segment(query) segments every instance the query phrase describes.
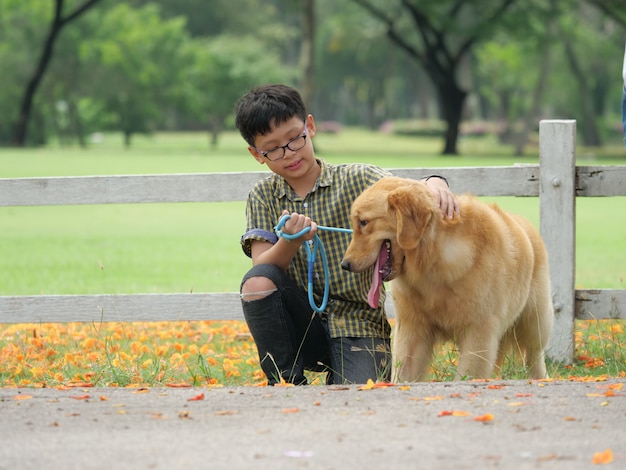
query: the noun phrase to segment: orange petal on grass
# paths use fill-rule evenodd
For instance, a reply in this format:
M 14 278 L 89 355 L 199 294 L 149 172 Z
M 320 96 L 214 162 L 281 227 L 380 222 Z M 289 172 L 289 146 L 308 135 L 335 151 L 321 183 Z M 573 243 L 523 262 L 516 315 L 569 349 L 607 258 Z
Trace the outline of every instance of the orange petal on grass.
M 201 393 L 197 395 L 188 399 L 187 401 L 199 401 L 204 400 L 205 396 L 204 393 Z
M 186 382 L 171 382 L 165 384 L 166 387 L 175 388 L 190 388 L 191 386 L 192 385 Z
M 67 387 L 74 388 L 90 388 L 94 387 L 94 384 L 90 382 L 78 381 L 70 381 L 67 385 Z
M 606 450 L 599 452 L 595 452 L 592 460 L 592 464 L 600 465 L 612 463 L 614 458 L 611 448 L 607 448 Z

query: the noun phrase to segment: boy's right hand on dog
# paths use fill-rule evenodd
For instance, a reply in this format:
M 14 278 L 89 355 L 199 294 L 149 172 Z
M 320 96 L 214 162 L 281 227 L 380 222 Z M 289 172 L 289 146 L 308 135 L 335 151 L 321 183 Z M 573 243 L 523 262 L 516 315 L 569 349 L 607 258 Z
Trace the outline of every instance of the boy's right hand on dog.
M 301 242 L 312 240 L 317 232 L 317 224 L 308 217 L 304 215 L 293 212 L 290 217 L 286 222 L 283 228 L 283 232 L 289 234 L 296 234 L 303 230 L 307 227 L 311 227 L 311 229 L 295 240 Z M 283 215 L 289 214 L 287 210 L 283 211 Z

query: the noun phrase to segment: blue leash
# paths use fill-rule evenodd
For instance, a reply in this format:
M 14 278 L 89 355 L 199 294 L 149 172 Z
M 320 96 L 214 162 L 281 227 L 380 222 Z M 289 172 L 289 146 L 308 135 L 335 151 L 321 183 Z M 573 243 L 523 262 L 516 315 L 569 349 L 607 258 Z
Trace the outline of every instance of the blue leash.
M 308 259 L 308 295 L 309 303 L 313 310 L 319 313 L 324 312 L 328 301 L 330 285 L 329 278 L 328 262 L 323 244 L 317 233 L 312 240 L 312 249 L 309 243 L 305 243 Z M 314 267 L 318 252 L 320 253 L 324 274 L 324 291 L 322 304 L 318 307 L 313 296 L 313 281 Z M 311 227 L 307 227 L 295 234 L 288 234 L 281 231 L 287 221 L 291 216 L 285 213 L 281 218 L 275 228 L 277 236 L 290 240 L 296 239 L 311 230 Z M 352 229 L 337 228 L 318 225 L 318 230 L 331 231 L 345 233 L 352 233 Z

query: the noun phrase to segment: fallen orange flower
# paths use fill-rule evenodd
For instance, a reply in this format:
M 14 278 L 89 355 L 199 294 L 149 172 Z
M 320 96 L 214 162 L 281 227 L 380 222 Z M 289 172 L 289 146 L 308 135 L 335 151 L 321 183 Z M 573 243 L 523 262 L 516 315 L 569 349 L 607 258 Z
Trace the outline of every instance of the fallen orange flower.
M 359 387 L 358 390 L 369 390 L 373 389 L 375 385 L 373 381 L 374 380 L 368 379 L 366 384 Z
M 76 381 L 72 381 L 67 384 L 67 387 L 74 388 L 89 388 L 94 387 L 94 384 L 90 382 L 84 382 L 80 381 L 74 382 Z
M 283 409 L 282 412 L 287 414 L 292 413 L 297 413 L 301 410 L 298 408 L 285 408 L 287 409 Z
M 605 451 L 599 452 L 594 453 L 593 459 L 592 460 L 592 464 L 608 464 L 612 462 L 614 458 L 612 450 L 608 447 Z
M 89 396 L 91 395 L 83 395 L 79 396 L 70 396 L 69 398 L 77 400 L 86 400 L 92 397 Z
M 373 387 L 374 388 L 383 388 L 394 387 L 395 385 L 395 384 L 387 382 L 376 382 Z
M 197 395 L 188 399 L 187 401 L 199 401 L 204 400 L 205 396 L 204 393 L 201 393 Z
M 469 412 L 457 410 L 452 411 L 446 410 L 442 410 L 438 415 L 438 417 L 450 416 L 459 417 L 469 416 L 470 414 Z
M 15 400 L 25 400 L 32 399 L 32 396 L 28 395 L 17 395 L 12 398 Z
M 190 388 L 191 386 L 192 385 L 186 382 L 172 382 L 170 383 L 166 383 L 165 385 L 166 387 L 175 388 Z
M 494 419 L 494 415 L 490 413 L 488 413 L 483 415 L 474 417 L 475 422 L 476 421 L 485 422 L 493 421 Z
M 426 401 L 434 401 L 443 400 L 444 397 L 442 396 L 429 396 L 422 398 Z

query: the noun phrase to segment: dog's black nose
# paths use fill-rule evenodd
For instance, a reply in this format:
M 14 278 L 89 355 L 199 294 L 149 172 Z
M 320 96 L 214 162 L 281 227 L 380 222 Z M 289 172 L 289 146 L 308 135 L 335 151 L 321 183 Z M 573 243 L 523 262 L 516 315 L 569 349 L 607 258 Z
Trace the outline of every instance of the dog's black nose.
M 341 265 L 342 268 L 347 271 L 351 271 L 351 267 L 349 262 L 344 260 L 342 260 Z

